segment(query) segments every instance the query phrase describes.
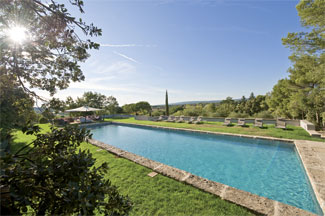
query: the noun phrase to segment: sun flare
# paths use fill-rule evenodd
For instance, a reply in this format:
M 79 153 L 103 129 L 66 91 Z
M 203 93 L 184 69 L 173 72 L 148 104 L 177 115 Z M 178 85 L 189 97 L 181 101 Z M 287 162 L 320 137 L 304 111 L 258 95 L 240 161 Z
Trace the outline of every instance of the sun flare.
M 22 43 L 27 39 L 27 29 L 23 27 L 19 26 L 15 26 L 11 28 L 8 31 L 8 35 L 9 37 L 13 42 L 21 44 Z

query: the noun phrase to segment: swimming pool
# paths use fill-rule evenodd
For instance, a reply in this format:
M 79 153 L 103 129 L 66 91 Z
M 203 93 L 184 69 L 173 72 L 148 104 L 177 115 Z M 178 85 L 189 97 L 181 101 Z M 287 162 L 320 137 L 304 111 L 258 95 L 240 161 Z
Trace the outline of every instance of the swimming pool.
M 94 139 L 108 143 L 113 146 L 168 165 L 181 169 L 202 177 L 262 196 L 310 211 L 317 214 L 321 214 L 321 210 L 317 202 L 298 155 L 293 144 L 285 142 L 246 138 L 234 136 L 216 135 L 205 134 L 182 131 L 175 131 L 136 126 L 124 126 L 113 124 L 112 125 L 96 126 L 89 127 L 92 131 Z

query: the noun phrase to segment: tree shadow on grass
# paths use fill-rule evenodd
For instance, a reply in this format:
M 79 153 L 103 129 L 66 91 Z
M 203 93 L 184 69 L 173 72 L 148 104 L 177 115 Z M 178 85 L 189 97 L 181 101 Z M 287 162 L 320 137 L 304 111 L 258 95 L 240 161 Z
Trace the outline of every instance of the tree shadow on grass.
M 22 142 L 18 142 L 12 141 L 10 144 L 9 149 L 12 154 L 18 153 L 17 152 L 21 149 L 23 150 L 21 150 L 20 154 L 23 153 L 24 153 L 30 150 L 31 148 L 32 150 L 32 146 L 31 145 L 27 146 L 29 143 Z M 25 148 L 23 149 L 21 148 Z

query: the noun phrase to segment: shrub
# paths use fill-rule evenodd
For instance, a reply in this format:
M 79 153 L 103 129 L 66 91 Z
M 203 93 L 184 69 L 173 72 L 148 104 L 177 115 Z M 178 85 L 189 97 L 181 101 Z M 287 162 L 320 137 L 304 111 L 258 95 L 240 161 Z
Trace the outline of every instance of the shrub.
M 67 124 L 67 122 L 62 119 L 54 119 L 54 124 L 58 126 L 63 126 Z
M 246 113 L 242 113 L 238 112 L 240 113 L 235 112 L 231 112 L 228 116 L 228 117 L 237 118 L 247 118 L 250 116 Z
M 41 117 L 39 121 L 40 124 L 44 124 L 49 122 L 48 119 L 47 119 L 43 117 Z
M 183 115 L 183 111 L 180 110 L 174 113 L 173 112 L 173 116 L 179 116 Z
M 93 215 L 97 213 L 105 215 L 127 215 L 131 208 L 131 203 L 128 198 L 120 195 L 117 190 L 105 176 L 108 170 L 108 166 L 106 163 L 95 165 L 95 160 L 89 150 L 82 150 L 78 147 L 87 137 L 91 137 L 90 131 L 69 126 L 60 130 L 53 128 L 49 134 L 36 133 L 36 139 L 31 143 L 25 146 L 15 153 L 9 153 L 0 158 L 1 166 L 1 174 L 0 178 L 2 187 L 10 191 L 5 197 L 1 195 L 1 214 L 11 215 L 10 214 L 20 215 L 27 212 L 30 207 L 29 214 L 42 215 Z M 27 130 L 27 134 L 33 134 L 39 130 L 35 127 L 31 130 Z
M 165 112 L 161 110 L 156 110 L 152 112 L 152 116 L 160 116 L 165 114 Z
M 270 111 L 262 111 L 254 115 L 254 117 L 261 118 L 268 118 L 273 119 L 274 117 Z

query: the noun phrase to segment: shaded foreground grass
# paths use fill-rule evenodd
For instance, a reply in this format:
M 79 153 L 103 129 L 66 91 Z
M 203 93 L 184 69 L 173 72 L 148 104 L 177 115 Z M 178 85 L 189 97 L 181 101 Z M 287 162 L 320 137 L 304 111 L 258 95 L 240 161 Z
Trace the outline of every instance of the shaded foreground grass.
M 248 127 L 240 127 L 235 124 L 231 127 L 223 126 L 221 122 L 203 122 L 203 124 L 197 124 L 199 125 L 193 124 L 182 123 L 164 122 L 159 122 L 139 120 L 135 120 L 134 118 L 130 118 L 126 119 L 105 119 L 105 121 L 110 121 L 126 123 L 132 123 L 144 125 L 151 125 L 168 127 L 192 129 L 205 131 L 229 133 L 250 135 L 257 136 L 264 136 L 280 138 L 293 139 L 306 140 L 319 141 L 324 142 L 324 139 L 312 137 L 302 128 L 296 126 L 288 125 L 286 130 L 275 128 L 275 126 L 270 124 L 268 125 L 264 125 L 264 128 L 253 127 L 253 124 L 248 124 L 247 123 Z
M 96 161 L 97 165 L 107 161 L 110 168 L 106 177 L 110 179 L 113 184 L 118 187 L 120 193 L 124 195 L 128 195 L 134 204 L 130 215 L 253 215 L 255 214 L 244 208 L 223 200 L 218 197 L 200 190 L 189 185 L 177 181 L 161 175 L 160 174 L 153 178 L 146 175 L 152 171 L 149 169 L 122 158 L 117 157 L 111 153 L 85 142 L 81 144 L 81 149 L 89 149 Z M 20 131 L 14 132 L 14 142 L 11 149 L 14 152 L 27 143 L 31 142 L 36 137 L 24 134 Z M 40 125 L 44 131 L 49 131 L 49 125 Z

